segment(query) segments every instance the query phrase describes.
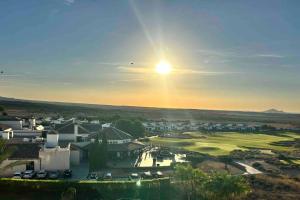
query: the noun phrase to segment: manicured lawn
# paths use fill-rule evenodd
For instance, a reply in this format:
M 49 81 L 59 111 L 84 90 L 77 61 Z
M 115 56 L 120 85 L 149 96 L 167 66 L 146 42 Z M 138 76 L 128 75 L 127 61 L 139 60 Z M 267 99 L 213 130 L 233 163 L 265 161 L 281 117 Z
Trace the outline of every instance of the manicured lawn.
M 238 133 L 234 132 L 228 133 L 216 133 L 212 135 L 203 134 L 198 132 L 193 132 L 184 134 L 189 134 L 194 137 L 190 139 L 172 138 L 162 138 L 158 137 L 152 138 L 150 142 L 153 144 L 172 147 L 181 148 L 187 150 L 210 154 L 215 156 L 220 155 L 224 155 L 229 154 L 230 151 L 237 149 L 245 150 L 249 148 L 268 149 L 273 150 L 286 151 L 290 151 L 295 149 L 290 147 L 271 145 L 272 142 L 285 141 L 290 141 L 296 138 L 300 138 L 300 134 L 288 133 L 284 133 L 280 136 L 255 133 Z

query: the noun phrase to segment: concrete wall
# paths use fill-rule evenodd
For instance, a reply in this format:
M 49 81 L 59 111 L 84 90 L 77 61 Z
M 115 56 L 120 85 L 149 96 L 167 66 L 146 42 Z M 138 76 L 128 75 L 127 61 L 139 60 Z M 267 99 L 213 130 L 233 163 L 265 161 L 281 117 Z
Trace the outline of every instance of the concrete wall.
M 55 148 L 51 148 L 47 149 L 47 148 L 40 150 L 39 155 L 39 156 L 41 160 L 41 168 L 45 170 L 65 170 L 70 168 L 70 149 L 68 148 L 61 148 L 57 147 Z

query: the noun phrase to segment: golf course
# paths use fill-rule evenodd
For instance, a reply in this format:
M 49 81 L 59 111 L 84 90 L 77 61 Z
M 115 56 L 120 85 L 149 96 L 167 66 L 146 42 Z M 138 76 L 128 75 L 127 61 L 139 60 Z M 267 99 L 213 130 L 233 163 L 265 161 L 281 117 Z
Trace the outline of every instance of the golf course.
M 289 132 L 285 132 L 280 134 L 274 135 L 258 133 L 239 133 L 235 132 L 221 133 L 206 134 L 199 132 L 187 132 L 183 135 L 188 135 L 188 138 L 164 137 L 154 137 L 150 139 L 150 143 L 154 145 L 170 147 L 182 149 L 212 155 L 212 156 L 227 155 L 232 151 L 238 149 L 243 150 L 252 149 L 250 148 L 260 149 L 266 152 L 269 150 L 286 151 L 291 151 L 296 150 L 292 147 L 282 146 L 272 144 L 273 142 L 286 141 L 292 141 L 297 138 L 300 138 L 300 134 L 293 133 Z

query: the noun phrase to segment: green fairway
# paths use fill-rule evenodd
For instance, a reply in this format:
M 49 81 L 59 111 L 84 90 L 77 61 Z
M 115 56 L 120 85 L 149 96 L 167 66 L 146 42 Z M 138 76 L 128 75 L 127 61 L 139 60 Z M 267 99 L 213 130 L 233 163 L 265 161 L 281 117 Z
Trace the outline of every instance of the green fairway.
M 300 134 L 289 133 L 285 133 L 279 136 L 273 135 L 250 133 L 234 133 L 236 132 L 228 133 L 217 133 L 212 135 L 208 135 L 197 132 L 193 132 L 191 133 L 184 133 L 194 137 L 190 139 L 172 138 L 163 138 L 159 137 L 151 138 L 150 142 L 153 144 L 171 147 L 182 148 L 186 150 L 194 151 L 202 153 L 206 153 L 214 156 L 221 155 L 225 155 L 230 153 L 230 151 L 237 149 L 245 150 L 249 148 L 268 149 L 273 150 L 286 151 L 290 151 L 295 149 L 290 147 L 271 145 L 272 142 L 285 141 L 290 141 L 296 138 L 300 138 Z

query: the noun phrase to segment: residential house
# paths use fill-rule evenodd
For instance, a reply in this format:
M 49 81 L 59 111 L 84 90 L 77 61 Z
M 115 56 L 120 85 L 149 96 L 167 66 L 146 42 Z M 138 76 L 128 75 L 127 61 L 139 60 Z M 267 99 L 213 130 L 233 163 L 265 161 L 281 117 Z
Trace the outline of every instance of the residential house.
M 6 125 L 8 126 L 14 130 L 21 130 L 23 128 L 23 124 L 22 119 L 15 117 L 9 116 L 5 116 L 1 115 L 0 118 L 0 125 Z
M 89 135 L 95 133 L 99 132 L 100 129 L 101 131 L 101 125 L 99 124 L 93 124 L 87 123 L 81 124 L 77 122 L 73 121 L 63 124 L 56 124 L 54 127 L 55 131 L 57 131 L 59 135 L 59 139 L 60 141 L 64 141 L 77 142 L 86 141 Z

